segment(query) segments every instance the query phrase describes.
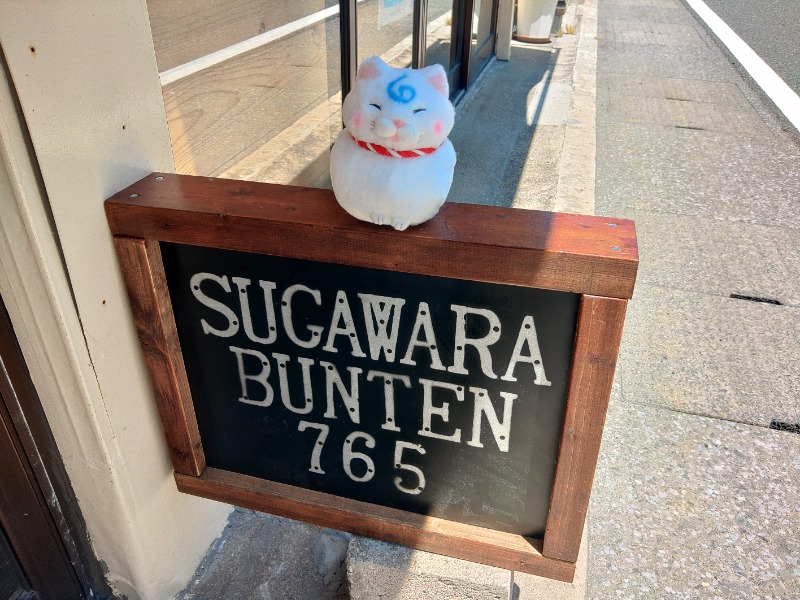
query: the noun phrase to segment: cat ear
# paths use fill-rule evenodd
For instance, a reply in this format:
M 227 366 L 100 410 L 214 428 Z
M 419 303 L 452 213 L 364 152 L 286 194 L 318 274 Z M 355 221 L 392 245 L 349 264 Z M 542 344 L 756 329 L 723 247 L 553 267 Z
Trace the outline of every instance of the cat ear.
M 365 59 L 360 66 L 357 73 L 357 80 L 369 80 L 377 78 L 388 66 L 382 59 L 376 56 L 372 56 L 372 57 Z
M 419 70 L 421 71 L 419 72 L 426 78 L 430 85 L 446 98 L 449 97 L 449 88 L 447 75 L 443 66 L 439 64 L 434 64 Z

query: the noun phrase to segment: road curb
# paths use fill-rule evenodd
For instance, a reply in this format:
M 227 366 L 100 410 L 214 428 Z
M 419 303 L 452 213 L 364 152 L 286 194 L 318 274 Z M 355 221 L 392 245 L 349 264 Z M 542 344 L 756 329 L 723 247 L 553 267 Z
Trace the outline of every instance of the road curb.
M 562 26 L 566 27 L 577 22 L 578 34 L 577 52 L 572 77 L 572 94 L 569 120 L 565 127 L 565 137 L 559 169 L 554 210 L 558 212 L 569 212 L 587 214 L 594 214 L 595 204 L 596 100 L 597 34 L 597 0 L 586 0 L 582 5 L 569 4 Z

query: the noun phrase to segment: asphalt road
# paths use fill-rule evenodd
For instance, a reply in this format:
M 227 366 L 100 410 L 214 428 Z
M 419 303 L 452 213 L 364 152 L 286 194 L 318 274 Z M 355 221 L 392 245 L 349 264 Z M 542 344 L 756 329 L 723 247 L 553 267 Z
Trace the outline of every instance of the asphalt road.
M 800 95 L 800 0 L 703 0 L 707 5 L 723 20 L 796 92 Z

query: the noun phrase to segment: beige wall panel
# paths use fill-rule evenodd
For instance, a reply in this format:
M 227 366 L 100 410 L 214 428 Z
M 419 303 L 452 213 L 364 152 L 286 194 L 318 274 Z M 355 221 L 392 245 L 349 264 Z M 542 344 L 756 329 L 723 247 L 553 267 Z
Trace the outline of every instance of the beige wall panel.
M 230 508 L 177 493 L 158 418 L 103 209 L 103 199 L 153 170 L 172 171 L 173 164 L 144 0 L 80 0 L 75 2 L 0 0 L 0 39 L 38 163 L 47 198 L 43 200 L 36 182 L 36 167 L 30 163 L 13 106 L 0 101 L 2 145 L 6 179 L 3 202 L 2 291 L 12 297 L 12 316 L 73 484 L 97 555 L 108 566 L 110 582 L 130 598 L 165 599 L 184 586 L 212 539 L 218 535 Z M 57 232 L 50 231 L 50 216 Z

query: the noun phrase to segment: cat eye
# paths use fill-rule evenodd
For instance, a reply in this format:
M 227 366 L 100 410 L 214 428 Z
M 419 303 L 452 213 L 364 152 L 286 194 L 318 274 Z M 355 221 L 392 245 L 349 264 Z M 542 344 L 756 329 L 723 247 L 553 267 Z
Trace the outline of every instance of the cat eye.
M 379 110 L 381 110 L 381 106 L 377 104 L 373 103 L 369 105 L 376 108 Z
M 416 114 L 422 112 L 426 110 L 425 108 L 419 108 L 412 111 L 414 112 L 412 113 Z

